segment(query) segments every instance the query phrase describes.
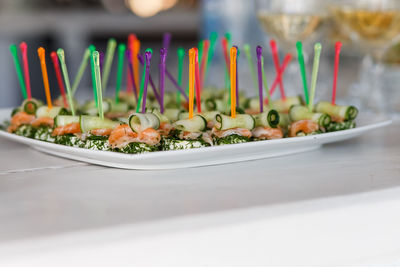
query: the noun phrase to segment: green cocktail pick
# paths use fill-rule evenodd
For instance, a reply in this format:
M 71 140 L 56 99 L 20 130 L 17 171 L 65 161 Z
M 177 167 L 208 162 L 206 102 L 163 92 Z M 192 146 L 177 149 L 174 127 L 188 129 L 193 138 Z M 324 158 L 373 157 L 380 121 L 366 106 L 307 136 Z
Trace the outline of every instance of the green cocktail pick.
M 115 97 L 115 101 L 118 105 L 120 99 L 119 98 L 119 94 L 121 87 L 122 78 L 123 72 L 124 62 L 126 46 L 126 45 L 122 43 L 118 45 L 118 62 L 117 75 L 116 86 Z
M 314 60 L 312 73 L 311 82 L 311 86 L 310 99 L 308 107 L 309 111 L 312 112 L 314 100 L 316 86 L 318 74 L 319 65 L 320 57 L 322 46 L 320 43 L 316 43 L 314 47 L 315 54 L 314 55 Z
M 231 44 L 232 39 L 231 35 L 232 36 L 230 32 L 226 32 L 225 34 L 225 38 L 227 39 L 228 46 L 228 50 L 229 52 L 232 42 Z
M 21 88 L 22 94 L 24 99 L 27 99 L 27 93 L 24 79 L 20 63 L 17 52 L 17 47 L 15 44 L 11 44 L 13 45 L 10 45 L 9 49 L 12 55 L 16 71 L 19 82 Z
M 141 109 L 143 95 L 145 79 L 146 71 L 147 64 L 146 63 L 145 57 L 143 57 L 144 62 L 144 66 L 143 69 L 141 82 L 139 95 L 136 110 L 136 112 L 139 113 Z M 149 48 L 145 50 L 145 52 L 149 52 L 153 53 L 152 49 Z
M 98 114 L 101 119 L 104 119 L 103 103 L 102 98 L 102 92 L 101 75 L 100 70 L 99 53 L 98 51 L 94 51 L 92 54 L 92 58 L 94 63 L 94 71 L 95 79 L 96 83 L 95 83 L 97 94 L 97 100 Z
M 65 54 L 63 49 L 61 48 L 60 48 L 57 50 L 57 54 L 61 65 L 61 69 L 64 77 L 64 81 L 67 92 L 67 94 L 69 105 L 70 108 L 73 116 L 75 116 L 75 110 L 73 101 L 73 97 L 71 88 L 69 78 L 68 72 L 65 60 Z
M 200 65 L 201 63 L 202 58 L 204 47 L 204 40 L 201 40 L 198 45 L 198 59 Z
M 271 103 L 271 99 L 268 85 L 265 73 L 264 66 L 264 58 L 262 55 L 261 59 L 261 63 L 262 77 L 263 83 L 265 88 L 268 101 L 268 104 L 269 108 L 272 108 Z
M 211 32 L 210 37 L 210 45 L 208 51 L 207 61 L 206 68 L 204 76 L 204 80 L 206 80 L 208 72 L 209 66 L 213 58 L 214 54 L 215 46 L 218 36 L 219 35 L 215 32 Z
M 179 47 L 177 51 L 178 59 L 178 74 L 177 81 L 180 87 L 181 86 L 182 88 L 182 80 L 183 68 L 183 64 L 184 60 L 185 52 L 184 48 L 180 47 Z M 178 107 L 180 107 L 181 101 L 181 95 L 179 91 L 177 91 L 177 101 Z
M 298 55 L 298 60 L 300 68 L 300 70 L 302 78 L 304 93 L 306 104 L 307 106 L 309 103 L 308 88 L 306 74 L 305 64 L 303 52 L 302 44 L 299 40 L 296 44 L 297 51 Z
M 90 56 L 91 54 L 90 59 L 91 71 L 92 83 L 94 99 L 96 107 L 97 107 L 98 103 L 97 98 L 96 81 L 95 72 L 95 65 L 93 60 L 93 56 L 92 56 L 96 49 L 94 45 L 91 45 L 89 46 Z
M 103 73 L 102 74 L 102 87 L 104 91 L 107 89 L 107 85 L 111 68 L 112 62 L 114 57 L 115 51 L 117 44 L 116 40 L 114 38 L 110 38 L 108 41 L 107 46 L 105 57 Z
M 245 44 L 243 47 L 245 55 L 247 59 L 249 67 L 253 81 L 255 88 L 256 92 L 258 88 L 256 73 L 255 72 L 254 63 L 251 54 L 251 49 L 249 44 Z
M 72 96 L 74 96 L 76 92 L 82 78 L 85 71 L 91 54 L 91 50 L 88 48 L 86 48 L 82 60 L 75 78 L 72 87 Z

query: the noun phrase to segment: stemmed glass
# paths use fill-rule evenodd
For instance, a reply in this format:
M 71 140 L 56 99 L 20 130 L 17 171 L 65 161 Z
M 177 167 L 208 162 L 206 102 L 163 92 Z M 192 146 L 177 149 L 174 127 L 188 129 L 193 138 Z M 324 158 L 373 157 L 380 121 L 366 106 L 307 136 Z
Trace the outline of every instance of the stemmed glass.
M 256 7 L 257 17 L 262 27 L 268 35 L 276 40 L 281 50 L 285 53 L 290 52 L 294 58 L 285 73 L 285 89 L 288 94 L 298 94 L 301 82 L 299 69 L 297 61 L 296 42 L 302 40 L 305 53 L 313 50 L 311 43 L 319 38 L 327 18 L 326 9 L 323 1 L 315 0 L 256 0 Z
M 352 101 L 367 108 L 378 112 L 386 110 L 384 98 L 385 94 L 384 90 L 390 85 L 385 77 L 392 69 L 381 61 L 386 50 L 400 38 L 400 1 L 396 0 L 337 0 L 330 5 L 330 10 L 334 20 L 340 31 L 351 39 L 356 46 L 362 51 L 366 53 L 361 66 L 359 83 L 351 88 L 350 94 Z M 398 82 L 400 81 L 400 75 L 398 75 Z

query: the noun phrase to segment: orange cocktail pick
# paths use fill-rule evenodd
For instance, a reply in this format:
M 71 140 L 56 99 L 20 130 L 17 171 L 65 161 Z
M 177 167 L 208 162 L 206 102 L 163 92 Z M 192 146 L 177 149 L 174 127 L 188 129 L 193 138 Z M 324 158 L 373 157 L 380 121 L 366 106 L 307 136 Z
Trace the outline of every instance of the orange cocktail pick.
M 236 69 L 236 65 L 237 49 L 236 47 L 232 47 L 230 50 L 230 69 L 231 93 L 231 117 L 234 118 L 236 117 L 236 85 L 237 87 L 236 80 L 236 74 L 237 76 Z
M 53 108 L 52 103 L 48 77 L 46 64 L 45 55 L 45 50 L 43 47 L 39 47 L 37 51 L 38 51 L 38 55 L 40 60 L 42 73 L 43 80 L 45 91 L 47 104 L 49 109 Z
M 139 39 L 136 38 L 133 42 L 133 52 L 132 50 L 133 56 L 132 60 L 134 71 L 134 77 L 136 85 L 137 90 L 139 90 L 139 64 L 138 55 L 140 51 L 140 43 Z
M 196 53 L 194 48 L 193 48 L 189 50 L 189 119 L 193 118 L 193 114 L 194 98 L 194 90 L 195 70 L 195 63 Z

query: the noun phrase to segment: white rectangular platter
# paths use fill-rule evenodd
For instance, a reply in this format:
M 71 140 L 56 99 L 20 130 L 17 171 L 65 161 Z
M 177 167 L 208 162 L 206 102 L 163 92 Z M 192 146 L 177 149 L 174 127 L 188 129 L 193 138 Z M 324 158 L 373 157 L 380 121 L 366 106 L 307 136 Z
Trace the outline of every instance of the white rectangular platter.
M 126 154 L 115 152 L 88 150 L 84 148 L 77 148 L 45 142 L 11 134 L 4 131 L 0 131 L 0 136 L 13 141 L 25 144 L 39 151 L 56 156 L 70 159 L 104 166 L 127 169 L 145 169 L 149 170 L 164 169 L 172 169 L 223 164 L 265 158 L 277 157 L 287 155 L 304 152 L 316 149 L 320 147 L 324 144 L 336 142 L 356 137 L 368 131 L 389 125 L 392 121 L 380 118 L 371 119 L 371 116 L 365 117 L 361 116 L 357 121 L 357 127 L 353 129 L 310 136 L 279 139 L 210 147 L 182 150 L 153 152 L 142 154 Z M 10 119 L 10 115 L 11 109 L 0 109 L 0 123 Z

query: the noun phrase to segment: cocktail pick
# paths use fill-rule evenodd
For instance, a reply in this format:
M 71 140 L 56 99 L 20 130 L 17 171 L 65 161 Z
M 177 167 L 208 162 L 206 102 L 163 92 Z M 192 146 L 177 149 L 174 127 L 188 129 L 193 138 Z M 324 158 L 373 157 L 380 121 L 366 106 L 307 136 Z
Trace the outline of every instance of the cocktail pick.
M 201 113 L 201 95 L 200 97 L 201 91 L 201 86 L 199 70 L 199 66 L 198 53 L 197 48 L 195 48 L 195 80 L 196 96 L 196 100 L 197 112 L 200 113 Z
M 66 95 L 64 85 L 62 78 L 61 71 L 58 59 L 57 53 L 53 51 L 53 52 L 50 53 L 50 56 L 52 60 L 56 76 L 57 81 L 60 91 L 61 96 L 63 100 L 64 106 L 66 108 L 68 108 L 68 104 Z
M 248 64 L 253 81 L 255 88 L 257 88 L 257 80 L 255 71 L 254 66 L 253 60 L 251 55 L 250 46 L 249 44 L 245 44 L 243 47 L 244 51 Z
M 320 57 L 322 46 L 320 43 L 316 43 L 314 47 L 315 54 L 314 55 L 314 60 L 312 74 L 311 80 L 311 84 L 310 101 L 308 107 L 309 111 L 312 112 L 314 102 L 315 92 L 318 74 L 319 65 Z
M 340 53 L 342 44 L 339 40 L 335 45 L 335 56 L 334 67 L 333 84 L 332 95 L 332 99 L 331 104 L 334 105 L 335 105 L 336 98 L 337 80 L 339 65 Z
M 194 93 L 195 73 L 195 67 L 196 53 L 194 48 L 193 48 L 189 50 L 189 102 L 189 119 L 192 119 L 193 117 L 194 101 Z
M 231 47 L 230 52 L 230 72 L 231 96 L 231 117 L 234 118 L 236 117 L 236 74 L 237 76 L 236 69 L 236 63 L 237 51 L 236 47 Z
M 128 67 L 129 71 L 127 72 L 130 77 L 129 81 L 130 80 L 132 84 L 133 90 L 132 90 L 135 96 L 136 102 L 138 99 L 138 91 L 136 87 L 136 83 L 134 74 L 132 58 L 131 55 L 132 55 L 132 51 L 128 49 L 127 48 L 126 53 L 125 51 L 128 63 Z
M 164 32 L 163 39 L 163 48 L 166 48 L 168 51 L 170 43 L 172 36 L 172 34 L 168 32 L 166 32 L 165 34 Z
M 228 53 L 228 42 L 226 38 L 224 36 L 221 41 L 223 53 L 225 61 L 226 67 L 228 74 L 229 74 L 230 69 L 230 65 Z
M 275 40 L 272 39 L 270 42 L 271 49 L 274 63 L 277 75 L 279 73 L 280 65 L 278 51 L 277 45 Z M 280 79 L 279 84 L 281 95 L 282 100 L 285 100 L 286 98 L 284 90 L 283 81 L 281 80 Z
M 214 56 L 215 46 L 218 36 L 219 35 L 215 32 L 211 32 L 210 37 L 210 45 L 208 51 L 207 61 L 205 73 L 204 78 L 205 81 L 208 73 L 208 72 L 210 64 Z
M 126 47 L 127 46 L 123 43 L 122 43 L 118 45 L 118 58 L 117 77 L 116 83 L 115 102 L 118 103 L 119 103 L 119 95 L 121 87 L 123 71 L 124 63 L 124 59 Z
M 205 75 L 208 58 L 209 51 L 210 45 L 210 41 L 208 40 L 204 40 L 203 43 L 203 54 L 201 60 L 201 66 L 200 70 L 201 78 L 201 84 L 203 85 L 205 81 Z
M 256 51 L 257 57 L 258 75 L 258 81 L 259 97 L 260 113 L 264 112 L 263 111 L 263 82 L 262 63 L 262 48 L 261 46 L 257 46 Z
M 198 44 L 197 51 L 197 56 L 199 60 L 200 63 L 203 55 L 204 44 L 204 40 L 200 40 Z
M 272 108 L 271 97 L 267 81 L 264 68 L 264 58 L 262 55 L 261 60 L 262 77 L 263 81 L 267 96 L 268 105 L 270 109 Z
M 144 97 L 145 90 L 144 90 L 146 85 L 146 95 L 145 97 L 147 97 L 147 86 L 149 79 L 149 72 L 150 66 L 147 66 L 147 59 L 149 56 L 151 60 L 151 55 L 152 50 L 150 49 L 146 49 L 145 54 L 145 59 L 139 54 L 138 53 L 138 58 L 141 63 L 143 63 L 144 69 L 142 73 L 142 78 L 141 83 L 138 100 L 138 104 L 136 108 L 136 112 L 139 113 L 141 105 L 142 107 L 142 112 L 145 111 L 145 107 L 143 107 L 143 102 L 144 104 L 145 102 Z M 147 57 L 146 59 L 146 54 L 147 56 Z
M 85 51 L 81 62 L 77 73 L 75 78 L 73 82 L 72 89 L 72 96 L 74 96 L 76 92 L 80 82 L 86 69 L 91 53 L 91 51 L 88 47 Z
M 160 111 L 163 115 L 164 111 L 164 107 L 165 81 L 165 66 L 167 53 L 167 49 L 166 48 L 162 48 L 160 51 L 160 66 L 159 64 L 160 70 L 159 84 L 161 100 Z
M 101 74 L 103 72 L 104 62 L 104 53 L 100 51 L 99 52 L 99 58 L 100 70 Z
M 30 81 L 29 68 L 27 52 L 27 46 L 26 42 L 21 42 L 20 45 L 20 49 L 22 57 L 23 68 L 24 72 L 25 83 L 27 95 L 28 100 L 29 99 L 31 99 L 31 85 Z
M 143 96 L 142 113 L 144 114 L 146 111 L 147 90 L 149 80 L 150 68 L 150 63 L 152 54 L 152 50 L 151 49 L 147 49 L 145 53 L 145 68 L 144 72 L 145 74 L 145 78 L 143 92 Z
M 136 39 L 136 35 L 132 33 L 128 35 L 127 41 L 127 45 L 126 49 L 127 51 L 131 51 L 130 56 L 131 54 L 131 59 L 127 58 L 128 62 L 128 64 L 130 64 L 129 62 L 133 62 L 133 57 L 132 59 L 133 53 L 133 48 L 134 40 Z M 130 67 L 128 67 L 126 72 L 127 74 L 127 84 L 126 91 L 130 93 L 133 91 L 133 87 L 132 82 L 133 81 L 129 72 L 131 71 Z M 133 66 L 132 64 L 132 68 L 133 70 Z
M 236 70 L 235 68 L 236 74 L 236 105 L 238 108 L 239 104 L 239 78 L 238 65 L 238 61 L 240 53 L 240 51 L 238 47 L 236 46 L 232 46 L 235 47 L 237 52 L 236 57 Z
M 11 44 L 13 45 L 10 45 L 9 49 L 13 58 L 14 64 L 21 90 L 22 94 L 24 99 L 27 99 L 27 94 L 24 80 L 17 52 L 17 48 L 15 44 Z
M 232 36 L 230 32 L 226 32 L 225 35 L 225 37 L 227 41 L 228 48 L 230 48 L 232 43 Z
M 296 44 L 297 51 L 298 55 L 298 60 L 300 68 L 301 75 L 303 84 L 304 95 L 306 103 L 307 106 L 309 104 L 308 87 L 306 73 L 304 57 L 303 52 L 303 47 L 301 42 L 299 40 Z
M 133 49 L 132 54 L 133 52 L 132 59 L 133 66 L 134 72 L 134 74 L 136 85 L 137 90 L 139 90 L 139 63 L 138 56 L 140 52 L 140 48 L 141 44 L 139 39 L 135 39 L 133 43 Z
M 283 78 L 284 70 L 285 72 L 286 68 L 290 62 L 292 58 L 292 56 L 289 52 L 285 57 L 283 62 L 281 66 L 280 67 L 279 72 L 278 72 L 273 84 L 272 85 L 270 91 L 270 95 L 272 95 L 274 93 L 275 89 L 278 85 L 279 83 Z
M 96 48 L 95 47 L 94 45 L 90 45 L 89 47 L 90 53 L 90 62 L 91 70 L 92 84 L 94 99 L 94 101 L 97 108 L 98 103 L 96 82 L 95 69 L 95 64 L 93 58 L 93 53 L 94 53 Z
M 114 57 L 115 49 L 117 46 L 117 42 L 114 38 L 110 38 L 107 43 L 106 56 L 106 60 L 105 58 L 103 73 L 102 78 L 101 85 L 104 91 L 107 90 L 107 86 L 109 75 L 110 77 L 111 65 Z
M 67 90 L 67 94 L 68 98 L 69 106 L 73 116 L 75 116 L 75 110 L 73 100 L 73 96 L 70 84 L 68 72 L 65 60 L 65 54 L 63 49 L 59 48 L 57 51 L 57 55 L 58 55 L 61 66 L 62 71 L 63 73 L 65 85 Z
M 152 76 L 149 72 L 149 81 L 151 86 L 153 90 L 154 95 L 160 106 L 161 106 L 161 99 L 160 94 L 159 94 L 152 78 Z M 142 55 L 140 54 L 138 54 L 138 58 L 141 65 L 144 66 L 145 61 L 144 60 Z
M 94 64 L 94 68 L 95 74 L 94 72 L 96 82 L 95 85 L 96 85 L 97 97 L 97 102 L 98 114 L 101 119 L 104 119 L 103 103 L 102 94 L 102 87 L 101 76 L 100 67 L 99 52 L 98 51 L 94 51 L 92 54 L 92 56 Z
M 229 89 L 229 81 L 230 69 L 230 65 L 228 53 L 228 41 L 225 36 L 224 38 L 221 39 L 221 41 L 222 49 L 225 61 L 226 66 L 225 77 L 225 88 Z
M 178 71 L 177 82 L 180 87 L 182 86 L 182 80 L 183 68 L 183 64 L 185 53 L 184 49 L 181 47 L 179 47 L 177 51 L 178 59 Z M 179 108 L 181 105 L 181 94 L 178 90 L 177 93 L 177 102 Z
M 179 92 L 183 95 L 181 96 L 185 96 L 184 97 L 187 102 L 189 99 L 184 89 L 180 86 L 179 85 L 173 76 L 168 70 L 167 68 L 166 71 L 166 75 L 168 78 L 173 84 L 178 91 L 179 89 Z
M 48 108 L 50 109 L 53 107 L 52 104 L 51 96 L 50 91 L 49 82 L 48 78 L 47 69 L 45 57 L 45 50 L 43 47 L 39 47 L 37 51 L 38 51 L 38 54 L 41 65 L 42 74 L 45 91 Z

